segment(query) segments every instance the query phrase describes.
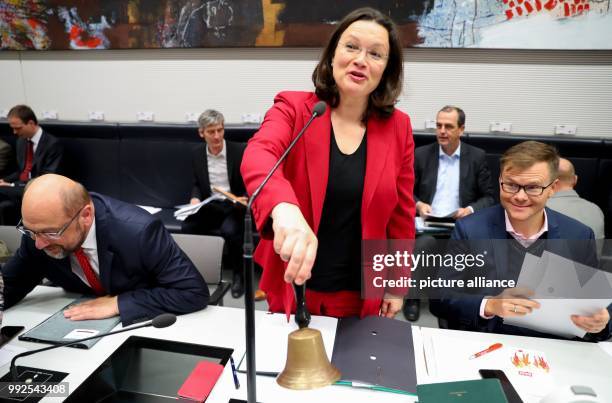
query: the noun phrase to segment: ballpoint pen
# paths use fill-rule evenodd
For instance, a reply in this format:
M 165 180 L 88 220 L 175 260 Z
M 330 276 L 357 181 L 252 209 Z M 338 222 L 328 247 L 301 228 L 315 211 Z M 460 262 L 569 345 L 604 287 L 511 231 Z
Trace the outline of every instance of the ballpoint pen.
M 232 356 L 230 356 L 230 361 L 232 372 L 233 377 L 236 390 L 240 388 L 240 384 L 238 378 L 234 360 Z
M 474 359 L 479 357 L 483 355 L 498 349 L 502 347 L 504 345 L 501 343 L 496 343 L 494 344 L 493 344 L 484 350 L 478 352 L 470 356 L 469 359 Z

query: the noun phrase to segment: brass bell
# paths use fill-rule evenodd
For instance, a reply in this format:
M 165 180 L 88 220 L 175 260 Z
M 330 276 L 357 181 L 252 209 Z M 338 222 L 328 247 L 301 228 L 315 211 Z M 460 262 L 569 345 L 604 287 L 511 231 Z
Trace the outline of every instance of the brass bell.
M 286 388 L 300 390 L 313 389 L 329 385 L 339 380 L 341 376 L 340 371 L 331 364 L 326 353 L 321 333 L 319 330 L 308 328 L 303 328 L 294 331 L 288 335 L 288 346 L 286 364 L 284 369 L 277 378 L 277 383 Z

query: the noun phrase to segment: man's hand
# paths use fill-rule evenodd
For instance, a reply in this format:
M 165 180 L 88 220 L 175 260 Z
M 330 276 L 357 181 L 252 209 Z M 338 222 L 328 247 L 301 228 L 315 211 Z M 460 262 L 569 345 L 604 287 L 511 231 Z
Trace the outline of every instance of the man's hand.
M 598 333 L 602 331 L 607 325 L 610 319 L 609 311 L 604 308 L 590 316 L 572 315 L 571 318 L 572 321 L 575 325 L 589 333 Z
M 275 252 L 280 255 L 281 259 L 288 263 L 284 276 L 284 281 L 288 283 L 295 283 L 300 286 L 311 277 L 311 272 L 315 259 L 318 245 L 318 241 L 315 235 L 303 216 L 298 206 L 288 203 L 279 203 L 272 211 L 274 239 L 273 243 Z
M 197 198 L 191 198 L 190 200 L 190 204 L 193 205 L 197 204 L 201 202 L 201 200 Z
M 390 318 L 394 318 L 397 313 L 401 310 L 403 303 L 403 299 L 401 296 L 397 296 L 387 293 L 386 292 L 381 305 L 380 316 Z
M 540 309 L 540 304 L 536 301 L 530 300 L 528 297 L 534 294 L 529 290 L 518 288 L 513 288 L 511 289 L 507 289 L 498 295 L 488 299 L 485 306 L 484 313 L 487 316 L 498 316 L 502 318 L 511 317 L 517 317 L 524 316 L 532 312 L 533 309 Z
M 416 203 L 416 209 L 419 215 L 420 216 L 424 218 L 431 214 L 432 210 L 432 206 L 428 204 L 420 201 Z
M 459 208 L 455 214 L 454 217 L 455 219 L 459 219 L 469 215 L 472 214 L 472 209 L 468 207 L 464 208 Z
M 2 179 L 0 179 L 0 186 L 12 186 L 13 184 L 9 182 L 7 182 Z
M 77 321 L 81 320 L 104 319 L 119 315 L 118 302 L 118 296 L 104 296 L 75 305 L 64 311 L 64 316 L 68 319 Z

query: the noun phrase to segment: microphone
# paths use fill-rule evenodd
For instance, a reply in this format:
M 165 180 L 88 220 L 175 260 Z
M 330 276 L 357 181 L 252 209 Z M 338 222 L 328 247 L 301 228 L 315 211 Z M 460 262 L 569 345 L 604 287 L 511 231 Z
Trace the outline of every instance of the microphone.
M 58 344 L 43 348 L 24 352 L 16 355 L 12 359 L 10 365 L 10 372 L 13 381 L 18 381 L 18 376 L 16 366 L 16 359 L 56 348 L 68 346 L 89 340 L 103 337 L 137 329 L 152 326 L 156 328 L 163 328 L 168 327 L 175 323 L 177 319 L 175 314 L 165 313 L 157 316 L 152 320 L 136 325 L 118 330 L 100 334 L 89 337 Z
M 312 114 L 309 120 L 298 134 L 291 142 L 259 186 L 258 186 L 249 199 L 245 214 L 244 223 L 244 240 L 243 249 L 244 253 L 245 289 L 245 323 L 246 345 L 247 381 L 247 403 L 256 403 L 256 376 L 255 353 L 255 329 L 253 287 L 253 276 L 254 270 L 252 257 L 254 246 L 252 228 L 251 206 L 263 188 L 297 142 L 303 135 L 314 119 L 324 114 L 327 107 L 325 101 L 319 101 L 313 108 Z M 308 322 L 310 316 L 297 312 L 295 318 L 304 318 L 308 317 Z M 297 287 L 305 287 L 294 285 L 297 295 L 304 295 Z M 298 304 L 298 309 L 305 309 L 305 304 Z M 303 319 L 298 322 L 301 328 L 305 324 Z

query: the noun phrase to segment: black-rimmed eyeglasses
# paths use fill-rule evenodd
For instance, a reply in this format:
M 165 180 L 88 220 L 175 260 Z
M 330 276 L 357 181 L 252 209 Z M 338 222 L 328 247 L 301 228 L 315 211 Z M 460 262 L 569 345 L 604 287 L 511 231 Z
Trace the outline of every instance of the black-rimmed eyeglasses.
M 502 190 L 508 193 L 515 194 L 519 193 L 522 188 L 526 194 L 530 196 L 539 196 L 543 194 L 544 190 L 552 185 L 556 181 L 554 180 L 546 186 L 534 185 L 520 185 L 513 183 L 504 182 L 500 182 Z
M 23 224 L 21 219 L 15 228 L 24 235 L 29 236 L 32 240 L 36 240 L 37 236 L 50 240 L 57 240 L 61 238 L 63 234 L 70 226 L 79 215 L 85 206 L 83 206 L 68 222 L 57 231 L 45 231 L 37 232 L 26 228 Z

